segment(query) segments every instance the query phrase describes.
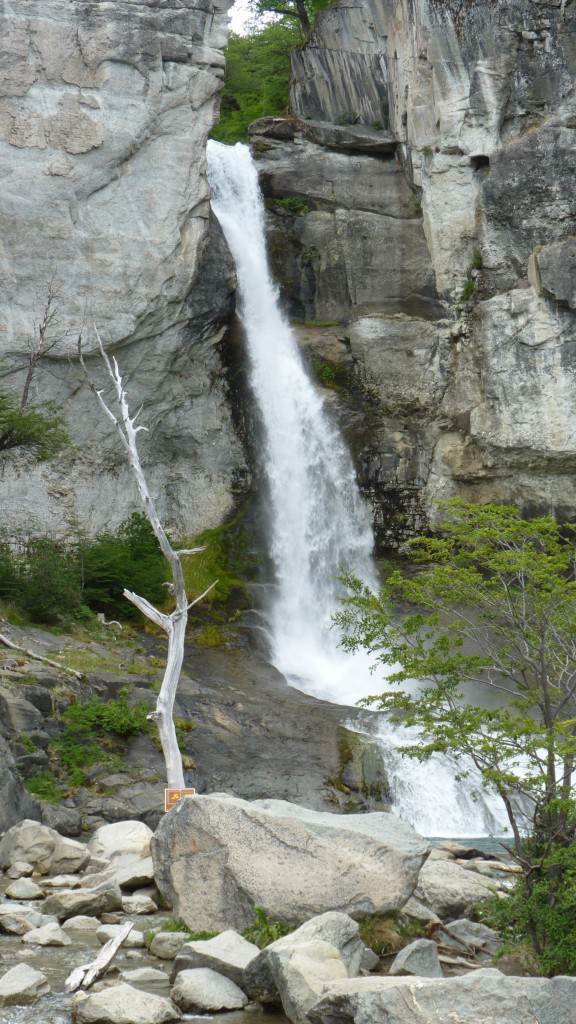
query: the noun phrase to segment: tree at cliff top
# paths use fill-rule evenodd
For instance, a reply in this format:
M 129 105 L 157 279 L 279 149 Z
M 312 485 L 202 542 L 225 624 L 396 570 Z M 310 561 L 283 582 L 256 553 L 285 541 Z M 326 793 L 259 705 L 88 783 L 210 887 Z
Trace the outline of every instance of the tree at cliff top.
M 141 463 L 137 445 L 137 434 L 148 428 L 135 424 L 141 409 L 132 417 L 116 359 L 110 360 L 104 349 L 98 332 L 96 332 L 100 354 L 113 384 L 114 403 L 118 411 L 118 416 L 108 406 L 101 391 L 96 388 L 87 371 L 82 354 L 81 339 L 79 339 L 79 357 L 90 386 L 102 409 L 114 425 L 126 454 L 144 511 L 170 569 L 172 578 L 171 588 L 175 604 L 174 610 L 170 614 L 160 610 L 143 597 L 125 588 L 124 596 L 148 618 L 167 633 L 168 641 L 167 663 L 155 710 L 148 718 L 156 722 L 165 762 L 168 788 L 185 789 L 182 759 L 178 744 L 173 716 L 173 708 L 183 660 L 186 629 L 189 609 L 202 600 L 218 581 L 214 581 L 205 591 L 191 602 L 187 599 L 182 561 L 182 556 L 196 554 L 200 549 L 174 549 L 160 519 L 148 487 Z
M 226 48 L 226 69 L 225 86 L 222 94 L 220 120 L 213 130 L 212 137 L 221 142 L 228 144 L 246 140 L 248 125 L 253 121 L 265 116 L 285 116 L 289 108 L 290 52 L 299 39 L 296 27 L 275 23 L 247 36 L 231 35 Z
M 290 56 L 292 50 L 309 31 L 316 14 L 329 4 L 324 0 L 297 0 L 293 3 L 270 4 L 265 0 L 253 0 L 250 7 L 254 17 L 251 31 L 244 35 L 231 34 L 225 51 L 226 61 L 225 86 L 222 94 L 220 120 L 213 130 L 212 137 L 218 141 L 228 144 L 247 140 L 247 128 L 251 122 L 265 116 L 284 116 L 289 112 Z
M 312 29 L 314 20 L 319 11 L 329 6 L 333 0 L 281 0 L 251 0 L 249 5 L 256 18 L 261 18 L 271 15 L 275 15 L 281 19 L 297 26 L 301 37 L 308 35 Z
M 389 572 L 377 596 L 357 580 L 349 579 L 351 594 L 337 618 L 345 633 L 343 644 L 348 650 L 367 649 L 387 671 L 387 691 L 366 701 L 421 731 L 420 745 L 405 748 L 405 754 L 424 760 L 436 751 L 461 756 L 462 777 L 473 763 L 487 785 L 494 786 L 505 804 L 512 834 L 511 851 L 522 871 L 514 897 L 502 903 L 500 918 L 517 934 L 523 931 L 530 939 L 544 971 L 576 971 L 576 939 L 565 940 L 576 928 L 576 803 L 572 789 L 576 749 L 576 551 L 574 528 L 561 527 L 549 516 L 526 522 L 515 508 L 450 501 L 443 506 L 444 519 L 432 535 L 411 541 L 406 550 L 419 569 Z M 470 703 L 465 690 L 468 683 L 484 683 L 501 695 L 502 704 L 489 710 Z M 407 680 L 422 680 L 422 687 L 415 695 L 401 689 Z

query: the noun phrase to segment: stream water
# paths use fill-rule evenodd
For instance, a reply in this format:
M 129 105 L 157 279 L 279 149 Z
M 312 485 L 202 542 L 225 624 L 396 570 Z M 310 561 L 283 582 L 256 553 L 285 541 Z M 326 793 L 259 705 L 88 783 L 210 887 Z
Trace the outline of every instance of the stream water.
M 373 541 L 368 511 L 359 494 L 351 458 L 303 364 L 293 331 L 282 313 L 267 261 L 265 234 L 265 210 L 249 148 L 240 144 L 230 147 L 210 141 L 208 157 L 212 204 L 236 263 L 240 317 L 246 336 L 251 386 L 260 415 L 263 436 L 262 461 L 268 494 L 269 546 L 275 574 L 265 614 L 271 661 L 292 686 L 336 703 L 350 705 L 381 687 L 367 656 L 346 654 L 339 646 L 339 638 L 332 621 L 342 590 L 337 577 L 348 568 L 370 585 L 376 581 L 371 556 Z M 501 833 L 505 825 L 504 809 L 497 797 L 485 794 L 476 777 L 457 784 L 455 764 L 440 756 L 422 766 L 398 753 L 408 735 L 376 715 L 374 727 L 391 783 L 395 811 L 425 835 L 478 836 Z

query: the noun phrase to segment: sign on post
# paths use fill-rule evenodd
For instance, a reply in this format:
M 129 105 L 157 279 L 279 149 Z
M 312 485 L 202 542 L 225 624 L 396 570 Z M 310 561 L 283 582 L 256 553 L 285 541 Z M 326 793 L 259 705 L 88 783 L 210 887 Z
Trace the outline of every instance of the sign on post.
M 195 788 L 173 789 L 166 788 L 165 791 L 165 812 L 168 812 L 176 803 L 180 798 L 189 795 L 195 795 L 196 791 Z

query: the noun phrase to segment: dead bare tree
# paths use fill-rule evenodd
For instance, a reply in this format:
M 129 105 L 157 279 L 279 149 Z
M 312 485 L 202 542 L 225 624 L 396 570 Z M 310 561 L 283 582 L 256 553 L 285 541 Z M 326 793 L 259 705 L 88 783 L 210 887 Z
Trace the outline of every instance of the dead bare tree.
M 59 283 L 53 274 L 48 283 L 46 297 L 42 313 L 38 322 L 35 326 L 34 338 L 30 341 L 28 346 L 29 350 L 28 365 L 21 398 L 21 407 L 24 408 L 28 405 L 31 385 L 39 363 L 51 352 L 61 339 L 59 328 L 61 321 L 59 309 L 59 302 L 61 291 Z
M 173 708 L 183 660 L 188 610 L 203 599 L 216 584 L 217 580 L 200 595 L 189 603 L 186 592 L 181 557 L 201 552 L 203 548 L 174 550 L 162 525 L 147 484 L 141 464 L 136 441 L 138 432 L 148 429 L 141 425 L 135 426 L 141 408 L 131 417 L 121 375 L 115 357 L 110 360 L 104 348 L 98 331 L 95 327 L 100 353 L 114 386 L 116 404 L 120 413 L 117 417 L 111 410 L 102 396 L 102 390 L 96 388 L 86 368 L 79 339 L 79 357 L 90 387 L 103 410 L 113 423 L 122 441 L 144 509 L 161 549 L 171 568 L 175 608 L 169 615 L 159 610 L 146 599 L 126 589 L 123 595 L 152 621 L 166 632 L 168 637 L 167 663 L 155 710 L 147 717 L 157 723 L 166 766 L 167 786 L 171 789 L 185 789 L 182 760 L 177 740 L 173 717 Z

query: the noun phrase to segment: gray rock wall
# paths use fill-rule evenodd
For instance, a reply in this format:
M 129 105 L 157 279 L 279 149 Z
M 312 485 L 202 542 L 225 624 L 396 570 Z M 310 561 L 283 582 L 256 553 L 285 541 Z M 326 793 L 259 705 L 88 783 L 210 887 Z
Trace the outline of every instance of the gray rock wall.
M 14 0 L 1 15 L 2 67 L 0 74 L 0 282 L 0 359 L 9 385 L 20 391 L 29 345 L 38 330 L 50 281 L 57 291 L 57 314 L 49 338 L 58 341 L 34 378 L 33 397 L 62 403 L 76 447 L 51 466 L 23 469 L 13 459 L 3 465 L 3 525 L 62 532 L 76 523 L 91 531 L 118 524 L 138 503 L 118 442 L 83 383 L 75 357 L 80 330 L 88 356 L 95 352 L 95 323 L 108 350 L 118 357 L 134 412 L 141 402 L 148 434 L 140 435 L 143 460 L 162 516 L 172 528 L 184 533 L 217 524 L 232 505 L 235 476 L 243 469 L 243 455 L 232 428 L 219 347 L 231 307 L 234 274 L 216 227 L 210 227 L 204 144 L 216 116 L 223 72 L 228 0 L 116 0 L 102 5 L 71 0 Z M 95 377 L 102 378 L 95 359 L 88 359 Z
M 293 58 L 292 105 L 301 122 L 292 125 L 293 141 L 255 143 L 269 200 L 271 251 L 293 315 L 307 321 L 335 321 L 333 354 L 369 395 L 363 437 L 356 412 L 349 430 L 362 484 L 372 498 L 380 540 L 393 543 L 419 526 L 437 500 L 457 494 L 471 500 L 516 502 L 527 511 L 550 511 L 564 518 L 576 515 L 576 428 L 573 412 L 576 395 L 574 367 L 576 272 L 573 235 L 576 198 L 571 167 L 576 138 L 575 51 L 576 5 L 572 0 L 466 0 L 370 0 L 355 6 L 342 1 L 319 15 L 310 43 Z M 376 152 L 361 127 L 381 120 L 383 139 L 396 138 L 395 153 Z M 305 119 L 344 122 L 353 120 L 346 146 Z M 273 202 L 286 194 L 301 196 L 310 206 L 303 216 L 288 218 Z

